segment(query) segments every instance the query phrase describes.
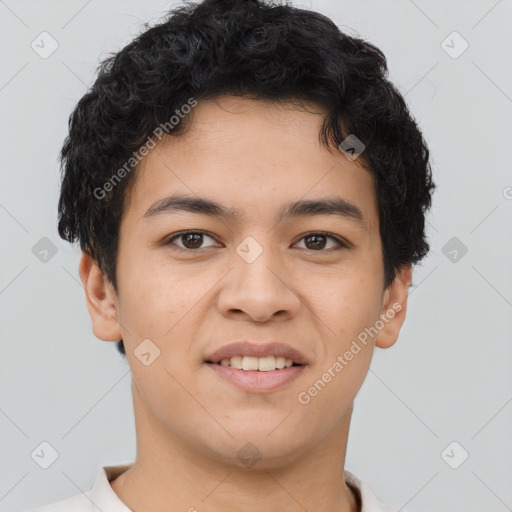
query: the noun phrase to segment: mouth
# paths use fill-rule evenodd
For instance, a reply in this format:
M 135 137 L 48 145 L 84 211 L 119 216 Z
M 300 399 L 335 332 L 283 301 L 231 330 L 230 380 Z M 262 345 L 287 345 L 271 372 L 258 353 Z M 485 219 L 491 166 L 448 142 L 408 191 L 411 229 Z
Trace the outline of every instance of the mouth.
M 213 364 L 244 371 L 256 371 L 263 372 L 276 371 L 295 366 L 304 366 L 300 363 L 295 362 L 290 358 L 270 356 L 264 357 L 246 356 L 238 355 L 228 358 L 224 358 L 217 362 L 210 361 L 206 361 L 207 364 Z
M 295 365 L 304 365 L 309 363 L 305 355 L 297 349 L 289 345 L 280 342 L 260 343 L 254 343 L 245 341 L 225 345 L 205 358 L 207 363 L 218 363 L 223 366 L 229 366 L 237 369 L 267 371 L 284 368 Z
M 215 375 L 244 391 L 250 393 L 266 393 L 281 389 L 300 375 L 308 365 L 308 361 L 302 353 L 293 347 L 280 343 L 257 344 L 246 342 L 238 342 L 223 347 L 212 354 L 203 362 L 212 369 Z
M 307 365 L 297 364 L 281 368 L 276 368 L 272 370 L 249 370 L 237 368 L 228 365 L 224 365 L 217 363 L 207 362 L 207 366 L 212 369 L 214 375 L 245 392 L 250 393 L 269 393 L 283 388 L 298 377 L 305 369 Z

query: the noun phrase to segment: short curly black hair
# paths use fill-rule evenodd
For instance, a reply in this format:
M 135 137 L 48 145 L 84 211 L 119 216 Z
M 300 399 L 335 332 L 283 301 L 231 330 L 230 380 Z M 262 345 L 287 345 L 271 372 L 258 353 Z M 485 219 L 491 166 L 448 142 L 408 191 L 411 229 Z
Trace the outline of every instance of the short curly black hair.
M 127 188 L 135 174 L 125 167 L 128 160 L 136 170 L 135 156 L 142 145 L 154 137 L 156 127 L 169 123 L 169 118 L 192 98 L 198 101 L 228 94 L 278 102 L 301 100 L 312 101 L 324 107 L 326 113 L 319 135 L 322 144 L 339 146 L 349 134 L 354 134 L 366 145 L 361 160 L 375 178 L 386 287 L 392 282 L 397 270 L 410 263 L 418 263 L 430 249 L 425 234 L 425 215 L 430 206 L 434 187 L 427 145 L 402 96 L 389 81 L 386 58 L 378 48 L 362 39 L 345 34 L 326 16 L 285 3 L 260 0 L 206 0 L 201 3 L 187 2 L 169 12 L 164 21 L 153 27 L 149 27 L 121 50 L 100 62 L 96 81 L 76 106 L 69 119 L 69 133 L 61 150 L 62 186 L 58 207 L 59 217 L 58 230 L 61 237 L 71 242 L 79 240 L 81 249 L 96 259 L 117 293 L 116 268 L 120 224 Z M 187 128 L 189 116 L 166 133 L 172 136 L 181 136 Z M 123 179 L 109 187 L 104 186 L 124 165 Z M 117 349 L 125 355 L 123 341 L 119 340 Z

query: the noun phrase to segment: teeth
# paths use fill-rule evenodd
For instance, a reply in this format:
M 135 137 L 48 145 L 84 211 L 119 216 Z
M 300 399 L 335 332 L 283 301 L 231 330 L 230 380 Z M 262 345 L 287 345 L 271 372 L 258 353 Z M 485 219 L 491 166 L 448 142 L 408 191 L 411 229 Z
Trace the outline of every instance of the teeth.
M 286 363 L 286 359 L 283 357 L 277 357 L 276 359 L 275 357 L 276 368 L 281 369 L 285 367 Z
M 237 369 L 249 370 L 270 371 L 287 367 L 291 367 L 293 363 L 292 359 L 287 359 L 283 357 L 278 357 L 270 356 L 261 358 L 249 356 L 232 356 L 234 357 L 222 359 L 219 363 L 223 366 L 230 366 Z
M 245 370 L 258 370 L 259 368 L 259 359 L 256 357 L 252 357 L 244 356 L 242 362 L 242 369 Z
M 233 356 L 230 360 L 229 365 L 237 369 L 242 369 L 242 364 L 243 360 L 242 356 Z
M 275 357 L 271 356 L 267 357 L 257 359 L 258 369 L 260 371 L 268 371 L 275 370 L 276 368 L 276 362 Z

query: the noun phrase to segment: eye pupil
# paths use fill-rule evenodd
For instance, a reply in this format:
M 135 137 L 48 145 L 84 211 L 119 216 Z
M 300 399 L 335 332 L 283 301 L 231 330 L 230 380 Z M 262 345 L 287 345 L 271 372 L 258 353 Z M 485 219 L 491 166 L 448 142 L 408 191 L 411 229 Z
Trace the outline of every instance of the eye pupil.
M 199 233 L 188 233 L 183 235 L 182 236 L 182 241 L 184 245 L 188 248 L 199 248 L 202 244 L 203 240 L 202 239 L 203 235 Z M 188 245 L 191 240 L 192 238 L 191 247 Z
M 308 246 L 308 243 L 310 240 L 314 240 L 313 245 L 314 245 L 313 249 L 321 249 L 325 247 L 325 244 L 326 238 L 324 235 L 312 234 L 314 235 L 310 235 L 305 238 L 306 242 L 306 246 Z M 322 242 L 318 242 L 319 239 L 322 239 L 323 243 Z
M 321 232 L 315 232 L 303 236 L 301 241 L 306 247 L 306 249 L 318 252 L 326 253 L 329 251 L 324 251 L 327 245 L 327 241 L 330 239 L 334 240 L 339 249 L 342 248 L 347 248 L 347 245 L 342 242 L 336 237 L 327 233 Z M 189 231 L 173 236 L 167 243 L 170 245 L 176 245 L 173 241 L 179 239 L 182 245 L 181 249 L 185 249 L 192 250 L 196 249 L 203 250 L 202 246 L 204 242 L 204 237 L 211 238 L 211 236 L 200 231 Z

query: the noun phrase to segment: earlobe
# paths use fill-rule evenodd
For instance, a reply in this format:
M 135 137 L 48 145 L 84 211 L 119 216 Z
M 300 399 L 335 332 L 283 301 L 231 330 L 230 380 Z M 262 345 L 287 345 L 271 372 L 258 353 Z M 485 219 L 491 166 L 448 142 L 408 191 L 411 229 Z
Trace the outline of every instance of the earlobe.
M 84 252 L 82 252 L 79 268 L 80 277 L 84 288 L 86 299 L 86 303 L 92 322 L 93 333 L 100 339 L 107 341 L 117 341 L 122 339 L 122 335 L 120 326 L 118 322 L 118 306 L 117 297 L 112 285 L 99 267 L 95 259 Z
M 383 301 L 380 317 L 383 327 L 379 331 L 375 339 L 375 346 L 382 348 L 388 348 L 396 343 L 401 328 L 405 320 L 409 288 L 411 284 L 412 276 L 412 264 L 403 267 L 397 272 L 394 280 L 384 292 Z

